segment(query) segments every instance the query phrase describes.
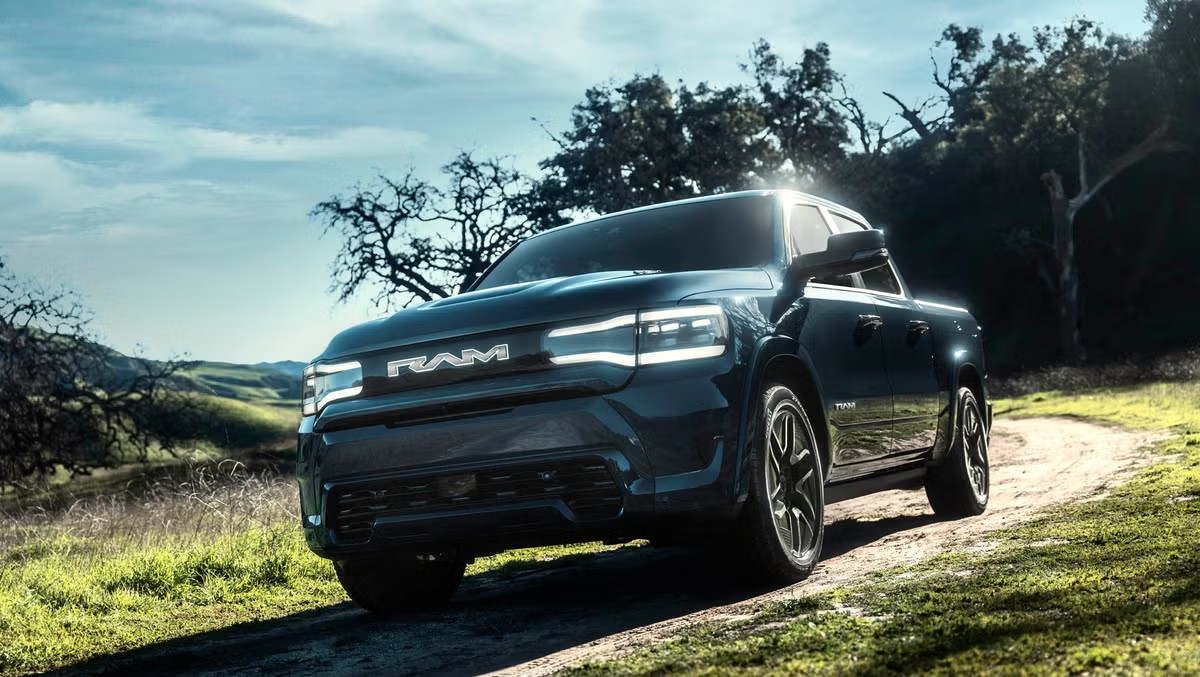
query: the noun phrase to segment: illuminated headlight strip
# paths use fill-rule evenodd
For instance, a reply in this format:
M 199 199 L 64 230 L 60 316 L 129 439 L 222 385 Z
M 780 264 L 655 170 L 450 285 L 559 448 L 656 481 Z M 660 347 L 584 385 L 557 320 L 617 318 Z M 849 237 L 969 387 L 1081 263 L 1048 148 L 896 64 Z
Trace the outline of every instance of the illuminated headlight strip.
M 647 365 L 686 360 L 720 356 L 727 350 L 725 345 L 705 346 L 643 353 L 638 356 L 638 364 Z
M 345 362 L 328 364 L 320 363 L 311 364 L 305 367 L 302 378 L 302 415 L 309 416 L 317 414 L 328 404 L 334 401 L 356 397 L 363 392 L 361 381 L 361 364 L 355 360 Z M 358 370 L 357 385 L 324 392 L 320 391 L 322 377 L 343 373 L 351 370 Z
M 636 314 L 629 314 L 594 323 L 558 328 L 550 331 L 547 336 L 551 338 L 557 338 L 605 331 L 635 325 L 638 319 Z
M 311 364 L 305 368 L 305 375 L 324 375 L 338 373 L 353 369 L 361 369 L 361 364 L 356 361 L 347 361 L 347 362 L 332 364 Z
M 639 313 L 639 321 L 654 321 L 684 318 L 697 318 L 709 316 L 722 317 L 725 313 L 721 307 L 712 305 L 704 306 L 683 306 Z
M 728 341 L 728 324 L 723 308 L 715 305 L 699 305 L 669 308 L 622 315 L 597 322 L 557 328 L 549 331 L 546 336 L 550 339 L 598 333 L 628 327 L 640 327 L 645 323 L 654 323 L 675 320 L 690 320 L 693 327 L 712 327 L 723 342 L 716 345 L 707 345 L 632 353 L 616 352 L 601 349 L 550 356 L 550 362 L 556 365 L 568 365 L 588 363 L 604 363 L 633 368 L 639 365 L 649 365 L 720 356 L 726 352 Z M 678 328 L 679 323 L 674 323 L 674 328 Z
M 355 386 L 355 387 L 332 391 L 323 396 L 316 404 L 316 410 L 319 411 L 324 408 L 327 404 L 333 401 L 350 398 L 359 395 L 363 390 L 362 386 Z
M 638 359 L 635 355 L 610 352 L 591 352 L 550 357 L 552 364 L 561 365 L 601 362 L 614 364 L 627 367 L 635 367 Z

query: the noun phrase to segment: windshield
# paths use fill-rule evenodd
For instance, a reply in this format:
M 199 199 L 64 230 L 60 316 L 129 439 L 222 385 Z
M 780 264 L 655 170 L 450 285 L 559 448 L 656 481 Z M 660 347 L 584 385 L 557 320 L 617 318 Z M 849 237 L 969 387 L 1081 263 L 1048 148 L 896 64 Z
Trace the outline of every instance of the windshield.
M 628 270 L 671 272 L 759 266 L 769 262 L 772 256 L 772 222 L 773 200 L 768 196 L 749 196 L 669 206 L 599 219 L 551 231 L 518 244 L 475 288 L 484 289 L 517 283 L 589 273 Z

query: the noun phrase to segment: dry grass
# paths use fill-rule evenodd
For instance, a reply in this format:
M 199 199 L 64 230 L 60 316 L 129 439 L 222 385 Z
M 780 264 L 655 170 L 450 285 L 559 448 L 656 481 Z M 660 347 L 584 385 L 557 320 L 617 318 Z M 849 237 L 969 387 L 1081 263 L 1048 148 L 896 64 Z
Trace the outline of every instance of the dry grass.
M 1131 387 L 1154 383 L 1186 383 L 1200 380 L 1200 346 L 1188 350 L 1151 358 L 1132 358 L 1100 365 L 1066 366 L 1046 367 L 995 380 L 990 386 L 991 395 L 996 398 L 1007 399 L 1051 391 L 1076 392 L 1101 388 Z
M 38 504 L 0 510 L 0 658 L 0 675 L 57 668 L 91 657 L 115 653 L 245 622 L 273 619 L 346 601 L 330 563 L 311 553 L 305 545 L 299 520 L 297 491 L 293 479 L 273 471 L 253 471 L 236 461 L 163 468 L 155 477 L 132 480 L 116 490 L 101 493 L 83 484 L 79 495 L 59 494 Z M 544 566 L 550 559 L 583 556 L 617 547 L 593 543 L 511 551 L 478 560 L 468 568 L 468 576 L 501 577 Z
M 93 495 L 86 490 L 80 495 L 64 492 L 38 504 L 0 509 L 0 555 L 10 559 L 8 551 L 40 539 L 62 536 L 111 541 L 123 548 L 133 545 L 163 545 L 164 541 L 179 545 L 210 540 L 214 537 L 284 524 L 299 525 L 297 491 L 292 479 L 270 471 L 252 471 L 238 461 L 226 460 L 215 464 L 199 462 L 168 469 L 155 478 L 132 480 L 119 490 Z

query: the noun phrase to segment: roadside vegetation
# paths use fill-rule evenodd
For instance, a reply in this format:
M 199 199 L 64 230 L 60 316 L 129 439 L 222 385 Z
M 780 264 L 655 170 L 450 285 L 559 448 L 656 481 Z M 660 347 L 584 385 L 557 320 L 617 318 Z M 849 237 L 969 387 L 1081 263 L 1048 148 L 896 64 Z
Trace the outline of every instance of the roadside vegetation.
M 1031 394 L 998 402 L 997 416 L 1069 416 L 1174 434 L 1157 446 L 1163 460 L 1102 498 L 1052 509 L 1028 525 L 997 532 L 974 553 L 949 553 L 911 567 L 880 572 L 864 585 L 769 606 L 751 619 L 734 624 L 714 624 L 615 661 L 589 664 L 570 672 L 577 674 L 658 674 L 682 672 L 826 673 L 1117 674 L 1171 672 L 1188 675 L 1200 672 L 1200 454 L 1200 382 L 1148 384 Z
M 995 533 L 979 552 L 948 554 L 908 568 L 882 572 L 864 585 L 769 606 L 751 620 L 703 627 L 676 640 L 615 661 L 585 665 L 573 672 L 650 674 L 709 671 L 788 672 L 1119 672 L 1200 670 L 1200 452 L 1200 382 L 1147 384 L 1037 393 L 998 402 L 999 416 L 1073 416 L 1175 434 L 1160 444 L 1161 462 L 1103 498 L 1053 510 L 1023 527 Z M 347 601 L 328 563 L 309 553 L 301 538 L 291 478 L 228 461 L 171 468 L 121 489 L 54 503 L 54 508 L 10 508 L 0 516 L 0 634 L 0 674 L 44 670 L 241 623 L 271 619 Z M 560 563 L 616 547 L 588 544 L 517 551 L 479 560 L 469 568 L 467 585 Z
M 293 479 L 270 472 L 253 472 L 238 462 L 204 463 L 164 468 L 161 475 L 127 483 L 125 490 L 96 493 L 77 499 L 60 496 L 52 508 L 0 509 L 0 637 L 0 675 L 39 671 L 241 623 L 278 618 L 347 601 L 329 563 L 313 555 L 303 542 Z M 477 561 L 468 570 L 468 576 L 503 577 L 616 547 L 587 544 L 507 552 Z

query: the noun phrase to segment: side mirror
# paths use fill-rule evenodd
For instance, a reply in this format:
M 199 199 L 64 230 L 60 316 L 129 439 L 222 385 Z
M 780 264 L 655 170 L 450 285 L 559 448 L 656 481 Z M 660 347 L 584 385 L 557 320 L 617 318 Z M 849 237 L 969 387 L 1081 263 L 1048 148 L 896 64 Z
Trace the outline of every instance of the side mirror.
M 828 237 L 826 251 L 803 254 L 795 257 L 792 264 L 792 272 L 802 284 L 814 278 L 836 277 L 863 272 L 887 265 L 889 256 L 882 230 L 862 230 L 834 234 Z

